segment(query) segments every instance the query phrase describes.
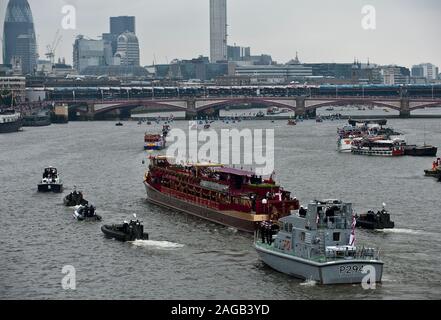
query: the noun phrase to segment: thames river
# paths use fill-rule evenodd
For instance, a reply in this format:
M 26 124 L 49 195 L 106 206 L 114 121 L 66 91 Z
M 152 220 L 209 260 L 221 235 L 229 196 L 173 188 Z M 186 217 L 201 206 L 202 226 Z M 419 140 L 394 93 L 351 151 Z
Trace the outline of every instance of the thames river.
M 338 198 L 352 203 L 357 212 L 380 209 L 383 201 L 391 213 L 397 228 L 387 232 L 357 230 L 357 244 L 379 247 L 384 265 L 383 282 L 374 290 L 363 290 L 360 285 L 324 286 L 293 278 L 270 269 L 261 262 L 252 247 L 252 236 L 147 203 L 142 181 L 147 153 L 143 151 L 144 132 L 159 132 L 161 125 L 139 125 L 135 122 L 125 122 L 123 127 L 116 127 L 114 122 L 77 122 L 40 128 L 24 128 L 23 132 L 0 135 L 0 244 L 0 299 L 296 299 L 441 299 L 441 184 L 434 179 L 424 177 L 423 170 L 431 167 L 433 159 L 408 157 L 390 158 L 366 157 L 336 153 L 336 129 L 346 121 L 304 121 L 295 126 L 287 126 L 285 121 L 269 121 L 261 120 L 234 124 L 214 123 L 212 128 L 216 130 L 226 127 L 275 129 L 276 179 L 306 205 L 312 199 Z M 84 192 L 86 198 L 97 206 L 98 214 L 103 215 L 103 223 L 119 223 L 135 214 L 143 221 L 152 241 L 123 243 L 105 238 L 100 229 L 101 223 L 81 223 L 73 219 L 72 210 L 63 206 L 63 196 L 75 187 Z M 430 143 L 441 147 L 441 119 L 392 119 L 389 124 L 404 133 L 409 143 Z M 36 189 L 45 166 L 54 166 L 59 169 L 65 184 L 65 194 L 38 194 Z M 72 265 L 76 271 L 76 290 L 64 290 L 61 285 L 62 267 Z M 183 121 L 172 124 L 176 128 L 185 128 L 189 124 Z

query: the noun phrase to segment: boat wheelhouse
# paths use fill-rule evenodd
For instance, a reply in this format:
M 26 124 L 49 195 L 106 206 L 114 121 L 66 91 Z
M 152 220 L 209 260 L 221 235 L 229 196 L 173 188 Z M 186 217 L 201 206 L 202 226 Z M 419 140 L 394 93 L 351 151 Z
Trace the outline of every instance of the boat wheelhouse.
M 227 167 L 221 164 L 206 163 L 186 164 L 172 164 L 170 158 L 162 156 L 150 157 L 149 171 L 145 175 L 144 183 L 147 193 L 147 200 L 153 203 L 180 211 L 217 223 L 243 231 L 253 233 L 261 221 L 276 221 L 282 217 L 299 208 L 299 203 L 297 199 L 292 197 L 290 192 L 286 191 L 280 186 L 276 184 L 272 177 L 265 179 L 250 171 Z
M 63 190 L 63 184 L 61 178 L 57 169 L 53 167 L 47 167 L 49 168 L 45 168 L 41 182 L 38 185 L 38 192 L 48 192 L 61 193 Z

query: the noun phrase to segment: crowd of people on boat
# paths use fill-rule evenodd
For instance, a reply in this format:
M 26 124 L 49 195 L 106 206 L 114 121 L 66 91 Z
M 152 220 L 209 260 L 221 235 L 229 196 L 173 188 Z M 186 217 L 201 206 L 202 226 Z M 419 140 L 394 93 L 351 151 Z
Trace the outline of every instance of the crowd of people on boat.
M 437 160 L 433 161 L 432 165 L 432 169 L 433 171 L 440 170 L 441 170 L 441 158 L 437 158 Z
M 93 205 L 85 204 L 86 205 L 82 205 L 78 210 L 78 214 L 82 215 L 83 217 L 90 218 L 95 216 L 96 214 L 96 209 Z
M 74 190 L 73 192 L 66 196 L 66 199 L 70 202 L 79 203 L 77 204 L 87 203 L 87 202 L 84 198 L 83 193 L 80 191 Z
M 270 221 L 264 221 L 260 223 L 260 234 L 262 242 L 262 243 L 266 243 L 270 245 L 273 243 L 273 236 L 279 231 L 279 227 L 278 224 L 276 224 Z
M 50 167 L 51 168 L 46 168 L 43 173 L 43 180 L 46 181 L 51 182 L 55 182 L 58 177 L 57 169 Z

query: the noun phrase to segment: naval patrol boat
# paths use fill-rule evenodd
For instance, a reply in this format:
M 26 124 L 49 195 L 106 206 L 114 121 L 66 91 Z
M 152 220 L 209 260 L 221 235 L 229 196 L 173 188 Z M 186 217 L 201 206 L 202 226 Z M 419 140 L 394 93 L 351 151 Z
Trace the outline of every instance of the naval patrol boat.
M 321 284 L 345 284 L 362 283 L 363 278 L 369 274 L 369 279 L 376 282 L 381 282 L 383 269 L 383 263 L 379 258 L 379 252 L 373 248 L 355 247 L 355 229 L 356 221 L 352 209 L 352 204 L 342 202 L 338 200 L 311 201 L 308 207 L 293 211 L 291 215 L 281 218 L 278 224 L 279 231 L 274 235 L 273 228 L 264 225 L 255 234 L 255 241 L 254 246 L 263 262 L 278 271 L 302 279 L 315 281 Z

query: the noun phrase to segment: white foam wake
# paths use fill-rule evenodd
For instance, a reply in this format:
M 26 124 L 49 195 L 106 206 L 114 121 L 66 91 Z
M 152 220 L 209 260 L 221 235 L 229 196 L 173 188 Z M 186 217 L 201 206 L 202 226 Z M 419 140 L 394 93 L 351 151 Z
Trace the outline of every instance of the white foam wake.
M 387 233 L 408 234 L 411 234 L 415 235 L 420 234 L 424 231 L 409 229 L 384 229 L 382 230 L 378 230 L 376 231 Z
M 178 249 L 184 247 L 184 245 L 170 242 L 166 241 L 162 241 L 144 240 L 136 240 L 132 242 L 130 242 L 134 245 L 140 247 L 146 247 L 158 249 Z
M 310 280 L 312 279 L 308 280 L 303 281 L 305 282 L 300 283 L 301 286 L 311 287 L 316 285 L 318 283 L 314 280 Z

